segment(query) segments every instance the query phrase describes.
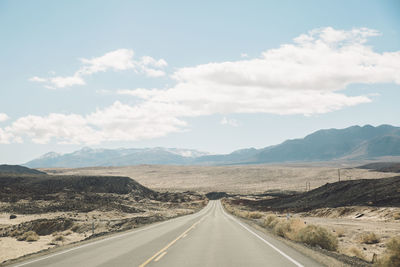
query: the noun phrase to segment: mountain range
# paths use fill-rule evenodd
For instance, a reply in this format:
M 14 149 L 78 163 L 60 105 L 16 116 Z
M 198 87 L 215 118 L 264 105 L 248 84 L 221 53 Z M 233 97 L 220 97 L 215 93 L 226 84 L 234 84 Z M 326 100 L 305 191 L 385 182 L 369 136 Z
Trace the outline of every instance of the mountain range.
M 31 168 L 52 167 L 66 167 L 70 168 L 96 166 L 123 166 L 145 164 L 184 165 L 221 165 L 296 162 L 328 161 L 333 160 L 357 160 L 372 159 L 387 156 L 400 156 L 400 127 L 385 125 L 374 127 L 370 125 L 361 126 L 353 126 L 343 129 L 329 129 L 317 131 L 303 138 L 288 140 L 280 144 L 259 149 L 251 148 L 238 150 L 228 154 L 212 155 L 208 153 L 190 149 L 164 148 L 159 147 L 155 148 L 113 149 L 96 149 L 86 148 L 67 154 L 59 154 L 52 152 L 46 154 L 41 157 L 28 162 L 24 165 Z

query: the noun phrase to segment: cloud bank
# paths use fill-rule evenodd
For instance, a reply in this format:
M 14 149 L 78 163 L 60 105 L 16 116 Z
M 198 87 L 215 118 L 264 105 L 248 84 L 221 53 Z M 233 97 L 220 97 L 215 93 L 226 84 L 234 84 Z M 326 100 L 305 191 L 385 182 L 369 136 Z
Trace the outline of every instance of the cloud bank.
M 0 131 L 0 143 L 20 142 L 24 136 L 38 143 L 46 143 L 53 139 L 61 143 L 83 143 L 90 144 L 108 141 L 131 141 L 164 136 L 171 133 L 188 130 L 184 118 L 217 114 L 223 115 L 222 124 L 234 124 L 225 118 L 228 114 L 259 113 L 286 115 L 302 114 L 306 115 L 321 114 L 373 101 L 370 95 L 347 96 L 344 92 L 350 84 L 368 84 L 389 83 L 400 84 L 400 51 L 379 53 L 374 51 L 367 43 L 368 38 L 380 35 L 377 31 L 365 28 L 360 28 L 347 31 L 327 27 L 313 30 L 294 38 L 292 43 L 264 51 L 258 58 L 247 58 L 236 61 L 210 63 L 177 69 L 170 77 L 175 81 L 175 86 L 165 89 L 151 89 L 117 90 L 117 94 L 130 96 L 139 99 L 139 104 L 130 106 L 117 101 L 112 105 L 86 115 L 72 114 L 50 114 L 44 117 L 30 115 L 18 119 Z M 56 87 L 70 86 L 76 84 L 84 84 L 83 76 L 110 70 L 134 69 L 150 76 L 164 75 L 161 69 L 168 64 L 163 60 L 156 60 L 150 57 L 144 57 L 137 61 L 133 61 L 133 51 L 121 49 L 106 54 L 98 58 L 81 60 L 83 65 L 73 76 L 51 78 L 55 80 L 33 77 L 32 81 L 48 83 Z

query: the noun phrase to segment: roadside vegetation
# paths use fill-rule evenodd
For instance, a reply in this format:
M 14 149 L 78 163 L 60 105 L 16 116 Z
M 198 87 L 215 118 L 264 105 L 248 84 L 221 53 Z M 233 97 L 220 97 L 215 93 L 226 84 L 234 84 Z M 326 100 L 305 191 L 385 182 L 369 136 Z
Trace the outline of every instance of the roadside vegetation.
M 242 218 L 254 220 L 259 225 L 268 230 L 269 232 L 286 239 L 293 241 L 335 252 L 360 259 L 365 262 L 369 262 L 376 266 L 391 267 L 400 266 L 400 236 L 393 237 L 388 242 L 384 243 L 379 235 L 373 232 L 366 232 L 358 236 L 354 237 L 356 242 L 353 246 L 344 245 L 340 245 L 338 240 L 346 235 L 344 229 L 340 228 L 332 230 L 316 225 L 310 224 L 299 218 L 288 218 L 278 216 L 269 212 L 251 211 L 245 210 L 241 207 L 232 204 L 227 201 L 222 201 L 225 209 L 231 214 Z M 372 246 L 384 246 L 387 250 L 379 255 L 374 254 L 371 259 L 366 252 L 366 248 L 362 249 L 365 245 Z M 362 246 L 360 250 L 360 243 Z
M 28 232 L 23 233 L 17 236 L 17 240 L 19 241 L 23 241 L 32 242 L 37 241 L 39 240 L 39 236 L 36 232 L 32 231 L 28 231 Z
M 400 266 L 400 236 L 398 236 L 390 239 L 386 244 L 386 252 L 383 258 L 377 262 L 376 266 L 389 267 Z
M 256 219 L 261 220 L 261 225 L 275 234 L 281 237 L 294 241 L 303 243 L 311 246 L 318 247 L 331 251 L 338 251 L 338 237 L 324 228 L 319 226 L 306 224 L 305 222 L 297 218 L 286 220 L 288 219 L 281 219 L 274 215 L 269 215 L 265 216 L 262 212 L 243 211 L 225 203 L 224 206 L 227 211 L 236 216 L 248 219 Z
M 374 233 L 372 232 L 368 233 L 364 233 L 361 237 L 361 243 L 366 244 L 376 244 L 380 242 L 380 238 Z

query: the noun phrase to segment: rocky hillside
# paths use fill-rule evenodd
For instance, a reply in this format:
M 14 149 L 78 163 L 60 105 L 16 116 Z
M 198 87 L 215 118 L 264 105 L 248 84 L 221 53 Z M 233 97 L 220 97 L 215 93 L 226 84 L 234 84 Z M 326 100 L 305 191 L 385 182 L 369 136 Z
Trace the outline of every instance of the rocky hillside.
M 28 168 L 23 166 L 17 165 L 10 165 L 2 164 L 4 165 L 0 165 L 0 174 L 30 174 L 39 175 L 43 175 L 46 173 L 37 170 Z
M 400 173 L 400 163 L 398 162 L 378 162 L 376 163 L 372 163 L 361 166 L 359 168 L 363 169 L 367 169 L 382 172 L 387 172 Z
M 398 177 L 375 179 L 368 179 L 344 181 L 334 183 L 330 183 L 310 191 L 299 194 L 259 200 L 245 200 L 247 199 L 236 200 L 236 202 L 262 210 L 276 210 L 283 211 L 287 210 L 296 211 L 305 211 L 320 208 L 330 207 L 331 208 L 349 206 L 369 206 L 392 207 L 400 207 L 400 176 Z
M 30 213 L 39 213 L 61 211 L 77 211 L 86 212 L 94 210 L 117 210 L 130 213 L 140 212 L 136 204 L 145 201 L 153 201 L 184 202 L 192 200 L 195 198 L 202 199 L 202 196 L 194 194 L 176 193 L 160 193 L 143 186 L 132 179 L 127 177 L 85 176 L 19 175 L 6 175 L 4 174 L 0 176 L 0 207 L 3 212 Z

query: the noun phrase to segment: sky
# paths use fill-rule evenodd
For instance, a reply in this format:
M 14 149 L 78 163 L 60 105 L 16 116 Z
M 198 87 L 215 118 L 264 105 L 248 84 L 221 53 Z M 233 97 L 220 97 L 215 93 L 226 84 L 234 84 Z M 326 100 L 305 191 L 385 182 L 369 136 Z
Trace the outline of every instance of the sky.
M 103 148 L 121 148 L 166 147 L 187 148 L 214 153 L 229 153 L 238 149 L 253 147 L 260 148 L 281 143 L 286 139 L 301 138 L 317 130 L 369 124 L 376 126 L 383 124 L 400 125 L 400 1 L 359 1 L 347 0 L 339 1 L 121 1 L 13 1 L 1 0 L 0 5 L 0 163 L 21 164 L 48 152 L 68 153 L 84 147 Z

